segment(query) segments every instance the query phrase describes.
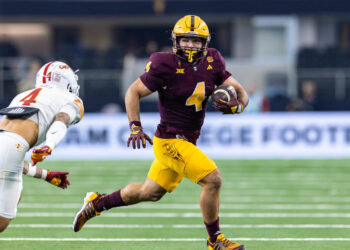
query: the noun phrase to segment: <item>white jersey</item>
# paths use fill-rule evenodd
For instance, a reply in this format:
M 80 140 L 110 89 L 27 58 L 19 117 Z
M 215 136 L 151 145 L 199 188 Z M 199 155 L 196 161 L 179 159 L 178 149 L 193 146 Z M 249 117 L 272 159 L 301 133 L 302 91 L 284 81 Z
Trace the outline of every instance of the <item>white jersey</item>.
M 75 112 L 68 114 L 70 117 L 70 125 L 77 123 L 81 120 L 84 113 L 83 103 L 81 99 L 76 95 L 69 92 L 61 88 L 54 87 L 53 85 L 41 88 L 37 88 L 26 91 L 19 94 L 13 99 L 9 106 L 10 107 L 19 107 L 24 106 L 38 108 L 39 112 L 32 116 L 36 116 L 39 118 L 37 120 L 39 128 L 39 133 L 37 141 L 35 145 L 39 145 L 46 140 L 46 134 L 50 126 L 55 119 L 56 115 L 60 112 L 64 112 L 67 106 L 73 107 Z

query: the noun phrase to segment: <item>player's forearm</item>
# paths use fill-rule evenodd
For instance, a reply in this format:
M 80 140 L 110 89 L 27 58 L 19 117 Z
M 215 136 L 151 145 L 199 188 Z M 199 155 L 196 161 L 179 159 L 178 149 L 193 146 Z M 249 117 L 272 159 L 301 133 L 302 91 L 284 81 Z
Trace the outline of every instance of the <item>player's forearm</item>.
M 138 79 L 133 82 L 128 89 L 125 95 L 125 100 L 126 110 L 128 117 L 129 121 L 140 121 L 140 99 L 151 94 L 152 93 L 144 84 L 139 77 Z
M 132 87 L 131 89 L 130 87 L 126 93 L 125 98 L 125 100 L 126 110 L 129 121 L 129 122 L 134 121 L 140 121 L 140 97 L 137 92 L 133 91 Z
M 31 177 L 38 178 L 43 178 L 45 179 L 47 174 L 47 170 L 44 170 L 38 167 L 34 166 L 33 166 L 29 163 L 28 162 L 24 162 L 23 174 Z
M 245 107 L 248 105 L 249 101 L 249 97 L 247 93 L 243 88 L 244 87 L 240 87 L 240 88 L 236 90 L 237 94 L 237 96 L 238 100 L 242 101 Z
M 129 122 L 134 121 L 140 121 L 140 99 L 144 96 L 145 96 L 143 92 L 143 84 L 140 79 L 137 79 L 136 81 L 132 83 L 130 87 L 128 89 L 125 95 L 125 99 L 126 111 L 128 116 Z

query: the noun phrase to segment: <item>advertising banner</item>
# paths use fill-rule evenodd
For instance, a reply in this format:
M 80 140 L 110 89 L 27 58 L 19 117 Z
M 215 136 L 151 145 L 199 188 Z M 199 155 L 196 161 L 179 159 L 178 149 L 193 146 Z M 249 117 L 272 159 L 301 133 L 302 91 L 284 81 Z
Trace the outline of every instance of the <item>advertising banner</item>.
M 278 158 L 350 158 L 350 112 L 310 113 L 286 113 L 268 113 L 252 115 L 248 114 L 236 115 L 223 115 L 216 113 L 207 113 L 201 135 L 197 143 L 198 147 L 213 159 L 260 159 L 267 158 L 271 159 Z M 49 158 L 53 160 L 72 159 L 87 160 L 92 159 L 106 160 L 121 159 L 153 159 L 152 147 L 148 144 L 146 149 L 133 150 L 125 145 L 130 132 L 126 114 L 109 115 L 97 114 L 86 114 L 80 123 L 69 128 L 66 136 Z M 152 137 L 160 118 L 158 113 L 145 113 L 140 115 L 145 132 Z

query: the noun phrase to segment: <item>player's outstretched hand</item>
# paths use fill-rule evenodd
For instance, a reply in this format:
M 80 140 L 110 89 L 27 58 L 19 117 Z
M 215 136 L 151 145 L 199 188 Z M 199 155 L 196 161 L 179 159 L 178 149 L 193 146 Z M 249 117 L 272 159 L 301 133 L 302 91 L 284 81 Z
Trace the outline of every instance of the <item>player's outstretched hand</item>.
M 46 181 L 54 185 L 63 189 L 67 188 L 68 185 L 70 185 L 70 183 L 68 179 L 68 176 L 69 172 L 51 171 L 48 170 L 47 175 L 45 181 Z
M 128 139 L 127 144 L 128 148 L 130 146 L 130 142 L 132 142 L 133 149 L 136 149 L 136 146 L 139 150 L 141 147 L 140 143 L 141 144 L 142 143 L 143 148 L 146 148 L 146 139 L 152 146 L 153 144 L 152 139 L 145 133 L 143 132 L 142 127 L 140 122 L 137 122 L 135 126 L 135 122 L 131 122 L 130 125 L 131 133 Z
M 37 149 L 34 149 L 32 152 L 31 159 L 34 165 L 38 162 L 44 161 L 46 157 L 51 154 L 52 150 L 49 146 L 44 146 Z

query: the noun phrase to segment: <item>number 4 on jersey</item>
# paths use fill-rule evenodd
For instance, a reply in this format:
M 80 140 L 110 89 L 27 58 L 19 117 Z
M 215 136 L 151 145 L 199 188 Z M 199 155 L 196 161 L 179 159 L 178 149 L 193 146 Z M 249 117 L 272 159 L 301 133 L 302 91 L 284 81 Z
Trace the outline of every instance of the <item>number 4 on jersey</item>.
M 201 111 L 202 109 L 202 103 L 205 99 L 205 82 L 198 82 L 196 86 L 193 93 L 192 94 L 186 101 L 186 106 L 196 105 L 195 106 L 196 112 Z
M 42 89 L 43 88 L 38 88 L 36 89 L 31 92 L 26 96 L 22 99 L 19 101 L 24 103 L 22 104 L 29 107 L 31 103 L 36 103 L 36 98 Z

